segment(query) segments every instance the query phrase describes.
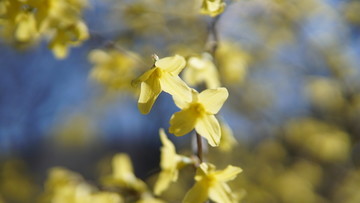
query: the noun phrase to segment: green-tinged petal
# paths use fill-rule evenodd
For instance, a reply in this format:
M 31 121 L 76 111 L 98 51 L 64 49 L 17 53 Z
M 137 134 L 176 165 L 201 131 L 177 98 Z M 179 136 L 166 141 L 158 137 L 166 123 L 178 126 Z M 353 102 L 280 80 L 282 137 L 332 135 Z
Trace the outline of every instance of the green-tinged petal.
M 234 203 L 231 193 L 231 192 L 228 188 L 228 186 L 224 183 L 216 183 L 209 188 L 209 198 L 213 201 L 217 203 Z
M 155 66 L 167 71 L 173 75 L 177 75 L 182 71 L 186 64 L 186 60 L 182 56 L 178 55 L 177 55 L 170 57 L 166 57 L 159 60 L 155 62 Z
M 194 186 L 188 191 L 183 200 L 183 203 L 201 203 L 205 202 L 208 198 L 209 192 L 209 182 L 205 180 L 201 180 L 201 181 L 196 182 Z
M 213 115 L 205 115 L 203 116 L 197 120 L 195 127 L 195 129 L 199 134 L 207 139 L 209 144 L 214 147 L 219 145 L 221 136 L 220 126 L 215 116 Z
M 157 68 L 153 68 L 149 70 L 144 73 L 140 76 L 134 80 L 132 81 L 132 85 L 135 86 L 136 86 L 140 83 L 145 81 L 149 79 L 149 77 L 153 74 L 156 69 Z
M 190 109 L 184 109 L 184 110 L 177 112 L 173 114 L 170 120 L 170 125 L 169 132 L 174 134 L 177 136 L 181 136 L 186 134 L 193 130 L 195 126 L 197 118 L 197 114 Z
M 162 90 L 170 94 L 175 97 L 179 97 L 186 101 L 188 101 L 190 102 L 192 98 L 191 91 L 191 90 L 182 79 L 178 76 L 172 76 L 171 74 L 164 72 L 163 72 L 160 82 Z
M 169 184 L 173 181 L 174 177 L 174 173 L 172 171 L 164 170 L 165 171 L 161 171 L 161 172 L 156 183 L 155 184 L 154 191 L 155 195 L 159 195 L 168 188 Z
M 158 78 L 154 76 L 150 76 L 147 80 L 141 83 L 141 89 L 140 96 L 138 102 L 138 107 L 140 111 L 142 114 L 146 114 L 149 113 L 155 101 L 161 92 L 161 89 L 160 84 Z
M 224 103 L 228 97 L 228 92 L 226 88 L 217 88 L 215 89 L 209 89 L 205 90 L 199 94 L 199 102 L 202 103 L 205 108 L 206 111 L 212 114 L 216 114 L 221 108 Z
M 224 170 L 216 172 L 215 175 L 217 180 L 223 182 L 231 181 L 231 180 L 235 179 L 238 174 L 242 172 L 242 170 L 241 168 L 230 165 L 224 169 Z

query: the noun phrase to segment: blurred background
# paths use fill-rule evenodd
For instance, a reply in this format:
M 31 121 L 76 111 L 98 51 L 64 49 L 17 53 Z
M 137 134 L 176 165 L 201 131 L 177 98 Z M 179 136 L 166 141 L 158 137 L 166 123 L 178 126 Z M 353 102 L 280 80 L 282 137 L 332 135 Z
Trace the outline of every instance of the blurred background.
M 219 149 L 209 149 L 206 156 L 221 169 L 230 164 L 242 167 L 244 171 L 232 184 L 235 190 L 245 190 L 244 202 L 338 202 L 353 203 L 360 202 L 360 106 L 360 0 L 238 0 L 226 1 L 227 7 L 216 23 L 218 46 L 213 56 L 219 72 L 221 84 L 229 89 L 229 97 L 219 115 L 237 141 Z M 162 93 L 149 115 L 142 115 L 137 108 L 138 89 L 130 85 L 132 80 L 152 66 L 151 54 L 156 53 L 160 58 L 176 54 L 187 57 L 202 55 L 211 37 L 211 17 L 199 14 L 201 1 L 127 0 L 89 0 L 81 11 L 81 17 L 88 28 L 89 38 L 78 46 L 71 48 L 66 59 L 57 59 L 48 47 L 48 39 L 44 37 L 30 46 L 24 47 L 3 37 L 0 42 L 0 196 L 7 202 L 33 202 L 41 192 L 48 170 L 55 166 L 62 166 L 79 173 L 88 180 L 95 182 L 104 171 L 104 166 L 116 152 L 127 152 L 132 159 L 136 175 L 146 181 L 159 171 L 160 140 L 158 134 L 159 127 L 168 129 L 170 116 L 178 110 L 169 95 Z M 180 152 L 191 153 L 191 136 L 176 137 L 169 134 Z M 164 196 L 181 199 L 184 193 L 169 193 Z M 2 25 L 1 31 L 8 29 Z

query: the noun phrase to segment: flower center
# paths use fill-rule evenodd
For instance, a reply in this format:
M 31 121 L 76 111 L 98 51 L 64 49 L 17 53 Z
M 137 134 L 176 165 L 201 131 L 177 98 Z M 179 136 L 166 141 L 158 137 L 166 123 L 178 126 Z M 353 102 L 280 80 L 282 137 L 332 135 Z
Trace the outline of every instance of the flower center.
M 156 67 L 153 74 L 158 78 L 161 78 L 163 73 L 161 72 L 163 72 L 160 68 Z
M 193 103 L 191 104 L 190 105 L 190 110 L 198 116 L 201 116 L 205 114 L 205 110 L 202 104 L 200 103 Z

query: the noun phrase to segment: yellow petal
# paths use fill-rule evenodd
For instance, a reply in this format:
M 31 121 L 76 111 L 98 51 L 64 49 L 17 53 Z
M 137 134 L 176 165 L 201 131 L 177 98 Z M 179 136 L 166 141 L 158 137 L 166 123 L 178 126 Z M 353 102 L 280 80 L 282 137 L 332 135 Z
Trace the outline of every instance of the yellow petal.
M 202 136 L 207 139 L 209 144 L 214 147 L 219 145 L 221 136 L 220 126 L 215 116 L 213 115 L 205 115 L 203 116 L 197 120 L 195 127 L 195 130 Z
M 215 66 L 214 65 L 210 67 L 208 71 L 205 72 L 205 76 L 204 76 L 207 88 L 218 88 L 220 86 L 219 75 L 219 74 Z
M 176 55 L 172 57 L 166 57 L 159 60 L 155 62 L 155 66 L 167 71 L 173 75 L 178 75 L 183 69 L 185 67 L 186 61 L 183 56 L 178 55 Z
M 237 143 L 238 145 L 236 138 L 235 138 L 232 130 L 229 125 L 224 122 L 220 122 L 221 130 L 221 139 L 219 149 L 223 151 L 228 152 L 232 150 Z
M 237 175 L 242 172 L 242 170 L 241 168 L 230 165 L 228 167 L 221 171 L 215 172 L 215 177 L 216 175 L 217 180 L 224 182 L 230 181 L 236 178 Z
M 202 103 L 205 108 L 206 111 L 212 114 L 216 114 L 221 108 L 224 103 L 228 97 L 228 92 L 226 88 L 217 88 L 215 89 L 209 89 L 205 90 L 199 94 L 198 99 L 199 97 L 199 102 Z
M 149 79 L 149 78 L 154 72 L 155 70 L 156 72 L 156 68 L 151 68 L 151 69 L 147 71 L 137 78 L 132 82 L 132 85 L 136 86 L 140 83 L 145 81 Z
M 166 171 L 161 171 L 161 172 L 156 183 L 155 184 L 154 191 L 155 195 L 159 195 L 168 188 L 169 184 L 173 181 L 174 174 L 170 171 L 164 170 Z
M 184 109 L 184 110 L 177 112 L 173 114 L 170 120 L 170 125 L 169 132 L 174 134 L 177 136 L 181 136 L 186 134 L 193 130 L 196 123 L 197 118 L 197 114 L 192 111 L 189 109 Z
M 205 202 L 208 198 L 209 192 L 209 184 L 206 180 L 203 180 L 196 182 L 194 186 L 188 191 L 184 198 L 183 203 L 201 203 Z
M 142 114 L 146 114 L 149 113 L 155 101 L 161 92 L 160 84 L 158 78 L 153 75 L 151 75 L 147 80 L 141 83 L 141 89 L 140 96 L 138 102 L 138 107 L 140 111 Z
M 110 203 L 120 203 L 124 202 L 124 201 L 120 195 L 116 193 L 112 192 L 98 192 L 91 195 L 91 203 L 105 203 L 103 202 Z
M 162 90 L 170 94 L 175 97 L 179 97 L 186 101 L 191 101 L 191 96 L 192 98 L 191 91 L 191 90 L 182 79 L 178 76 L 173 76 L 170 74 L 166 72 L 163 72 L 160 82 Z
M 113 159 L 112 161 L 113 173 L 114 178 L 119 179 L 128 179 L 128 177 L 134 178 L 132 177 L 134 177 L 132 164 L 130 159 L 128 155 L 123 153 L 119 154 L 116 154 Z
M 224 183 L 219 183 L 212 185 L 209 190 L 209 198 L 213 201 L 219 203 L 236 203 L 233 200 L 230 188 Z
M 167 137 L 164 131 L 164 129 L 160 129 L 159 132 L 161 141 L 163 145 L 161 149 L 161 168 L 163 169 L 167 169 L 176 168 L 177 161 L 176 157 L 177 155 L 175 150 L 175 146 L 173 144 Z

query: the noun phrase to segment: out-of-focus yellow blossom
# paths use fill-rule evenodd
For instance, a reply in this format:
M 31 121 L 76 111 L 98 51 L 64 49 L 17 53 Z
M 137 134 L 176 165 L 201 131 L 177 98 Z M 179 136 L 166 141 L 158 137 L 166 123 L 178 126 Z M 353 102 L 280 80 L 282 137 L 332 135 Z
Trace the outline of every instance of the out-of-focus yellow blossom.
M 212 56 L 208 53 L 204 53 L 201 57 L 197 57 L 195 56 L 191 57 L 188 59 L 187 68 L 183 71 L 183 75 L 182 75 L 185 82 L 191 86 L 195 86 L 205 82 L 207 88 L 216 88 L 220 86 L 219 75 L 218 71 L 215 65 L 212 60 Z
M 45 192 L 40 201 L 45 203 L 49 202 L 56 203 L 61 203 L 65 202 L 70 203 L 101 203 L 105 202 L 110 203 L 122 203 L 123 201 L 122 197 L 118 193 L 98 191 L 97 192 L 96 188 L 88 184 L 83 180 L 81 176 L 73 172 L 67 170 L 63 168 L 56 167 L 51 170 L 49 176 L 45 186 Z
M 89 59 L 94 66 L 91 72 L 90 77 L 95 80 L 109 88 L 114 89 L 120 89 L 124 90 L 131 89 L 131 82 L 135 77 L 134 68 L 136 64 L 135 60 L 129 56 L 129 54 L 133 55 L 136 53 L 124 53 L 113 49 L 109 50 L 101 50 L 97 49 L 92 51 L 89 55 Z
M 78 46 L 81 42 L 89 38 L 88 31 L 86 25 L 82 22 L 77 22 L 61 29 L 57 29 L 55 34 L 49 45 L 50 49 L 54 52 L 55 56 L 60 59 L 66 58 L 68 54 L 68 50 L 69 46 Z
M 17 22 L 17 27 L 15 33 L 15 35 L 16 39 L 22 42 L 25 41 L 31 41 L 35 40 L 38 34 L 36 22 L 35 18 L 33 13 L 27 12 L 22 12 L 18 14 L 15 20 L 16 24 Z
M 245 78 L 247 74 L 250 60 L 250 56 L 246 52 L 242 50 L 240 46 L 233 42 L 224 41 L 220 43 L 218 48 L 216 52 L 216 60 L 217 60 L 222 81 L 228 84 L 232 84 L 241 83 Z
M 207 163 L 202 163 L 197 170 L 195 178 L 196 182 L 194 186 L 190 189 L 184 198 L 183 203 L 197 203 L 204 202 L 208 199 L 218 203 L 232 203 L 236 202 L 233 197 L 232 191 L 226 182 L 230 181 L 236 178 L 236 177 L 242 170 L 241 168 L 232 166 L 231 165 L 227 166 L 224 170 L 220 170 L 216 171 L 214 165 Z
M 154 67 L 149 70 L 139 77 L 135 82 L 136 83 L 141 82 L 141 89 L 140 96 L 138 102 L 138 106 L 141 113 L 146 114 L 150 111 L 154 103 L 161 91 L 164 91 L 174 96 L 183 98 L 184 100 L 189 101 L 191 100 L 191 93 L 190 89 L 182 79 L 177 75 L 184 69 L 186 62 L 182 56 L 176 55 L 171 57 L 166 57 L 156 61 Z
M 311 203 L 315 203 L 322 202 L 321 197 L 316 194 L 314 190 L 314 186 L 310 184 L 307 180 L 299 176 L 295 173 L 291 171 L 285 173 L 280 175 L 280 177 L 279 177 L 274 180 L 275 190 L 278 194 L 281 200 L 281 202 L 298 203 L 304 202 Z
M 207 139 L 211 146 L 218 146 L 220 142 L 221 136 L 221 131 L 219 123 L 214 114 L 217 114 L 226 100 L 228 96 L 228 92 L 226 88 L 219 88 L 215 89 L 209 89 L 205 90 L 199 94 L 196 90 L 192 89 L 192 99 L 190 102 L 180 97 L 173 97 L 176 105 L 182 110 L 173 114 L 170 120 L 170 125 L 169 132 L 179 136 L 185 135 L 195 128 L 196 131 L 202 136 Z
M 167 137 L 164 131 L 164 129 L 160 129 L 159 134 L 160 134 L 160 138 L 163 145 L 161 149 L 161 158 L 160 165 L 162 170 L 157 181 L 155 185 L 154 192 L 156 195 L 160 195 L 163 191 L 167 189 L 170 183 L 170 182 L 174 182 L 177 181 L 179 172 L 178 170 L 185 166 L 185 165 L 194 163 L 194 161 L 188 157 L 176 154 L 175 146 L 173 144 Z
M 312 119 L 297 119 L 292 121 L 287 124 L 287 140 L 294 145 L 299 147 L 302 150 L 324 161 L 331 162 L 335 162 L 344 161 L 348 158 L 350 146 L 349 136 L 346 132 L 342 131 L 336 127 L 323 122 Z
M 146 192 L 147 188 L 147 187 L 145 183 L 134 175 L 134 173 L 131 161 L 128 155 L 123 153 L 120 153 L 115 155 L 112 160 L 112 175 L 104 178 L 104 184 L 106 185 L 123 187 L 127 188 L 132 189 L 140 193 Z
M 212 17 L 214 17 L 220 14 L 224 11 L 226 5 L 224 1 L 222 0 L 203 0 L 202 6 L 201 7 L 201 11 L 199 11 L 203 14 L 210 15 Z
M 323 110 L 332 111 L 341 110 L 345 103 L 340 85 L 336 80 L 328 79 L 330 78 L 320 77 L 314 77 L 309 80 L 309 82 L 306 87 L 306 92 L 309 97 L 315 106 Z
M 232 130 L 228 124 L 224 122 L 220 122 L 221 132 L 221 137 L 220 142 L 219 149 L 225 152 L 227 152 L 231 151 L 234 147 L 236 144 L 237 146 L 237 141 L 235 138 Z
M 143 193 L 140 200 L 136 201 L 136 203 L 164 203 L 166 202 L 162 200 L 154 197 L 149 193 Z
M 122 203 L 124 202 L 122 198 L 119 194 L 112 192 L 98 192 L 93 194 L 89 197 L 90 202 L 89 200 L 88 202 L 91 203 Z
M 63 168 L 59 167 L 55 167 L 50 170 L 49 176 L 45 184 L 45 192 L 41 200 L 41 202 L 47 203 L 45 202 L 60 203 L 64 202 L 73 203 L 82 203 L 87 201 L 91 192 L 95 190 L 92 186 L 84 182 L 84 181 L 80 175 Z
M 0 23 L 2 35 L 9 41 L 12 43 L 23 45 L 29 45 L 37 42 L 39 38 L 44 37 L 50 38 L 50 42 L 49 46 L 53 51 L 57 58 L 62 58 L 67 57 L 68 47 L 78 45 L 88 38 L 88 30 L 81 18 L 82 9 L 86 6 L 86 0 L 3 0 L 0 3 L 0 13 L 2 17 Z

